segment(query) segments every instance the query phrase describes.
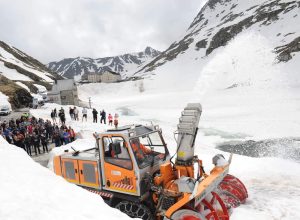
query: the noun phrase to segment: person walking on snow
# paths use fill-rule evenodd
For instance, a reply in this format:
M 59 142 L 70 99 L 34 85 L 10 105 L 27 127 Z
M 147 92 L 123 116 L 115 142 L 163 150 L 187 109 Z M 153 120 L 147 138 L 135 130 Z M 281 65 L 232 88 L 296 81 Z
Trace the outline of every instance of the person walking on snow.
M 69 113 L 71 120 L 74 120 L 74 109 L 70 107 L 69 108 Z
M 83 116 L 82 117 L 82 122 L 85 117 L 85 121 L 87 121 L 87 109 L 84 107 L 82 111 Z
M 103 120 L 105 125 L 106 123 L 106 112 L 103 110 L 105 109 L 103 109 L 100 114 L 101 116 L 100 124 L 101 122 L 101 125 Z
M 112 126 L 113 120 L 113 116 L 109 113 L 108 117 L 109 125 Z
M 118 127 L 119 119 L 119 115 L 116 113 L 115 112 L 114 119 L 114 125 L 117 130 Z
M 77 121 L 79 121 L 79 112 L 77 108 L 75 106 L 74 109 L 74 119 Z
M 51 118 L 54 124 L 55 122 L 56 124 L 56 118 L 54 110 L 52 110 L 51 113 Z
M 93 116 L 93 123 L 97 123 L 97 119 L 98 111 L 94 108 L 92 112 Z

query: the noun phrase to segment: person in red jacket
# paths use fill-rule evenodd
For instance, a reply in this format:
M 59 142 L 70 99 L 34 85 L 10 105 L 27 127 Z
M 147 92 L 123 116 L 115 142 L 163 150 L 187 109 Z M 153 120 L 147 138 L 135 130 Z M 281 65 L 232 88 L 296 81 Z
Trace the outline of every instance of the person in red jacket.
M 70 140 L 72 143 L 75 139 L 75 135 L 76 137 L 74 130 L 70 127 L 72 126 L 69 126 L 68 132 L 69 134 Z
M 30 135 L 33 133 L 33 126 L 31 124 L 27 126 L 27 130 Z

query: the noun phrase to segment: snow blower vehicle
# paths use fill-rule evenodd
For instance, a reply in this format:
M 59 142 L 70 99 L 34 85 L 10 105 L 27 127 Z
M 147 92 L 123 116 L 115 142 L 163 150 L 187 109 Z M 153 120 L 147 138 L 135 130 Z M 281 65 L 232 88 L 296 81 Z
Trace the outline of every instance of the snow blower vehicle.
M 184 109 L 180 118 L 175 135 L 177 142 L 177 150 L 173 157 L 170 156 L 169 151 L 162 135 L 162 130 L 157 126 L 132 125 L 109 130 L 102 133 L 95 133 L 96 144 L 94 148 L 82 151 L 67 152 L 54 158 L 54 172 L 68 181 L 99 195 L 111 206 L 117 208 L 131 217 L 146 220 L 225 220 L 229 219 L 232 208 L 236 207 L 245 201 L 248 196 L 245 186 L 238 178 L 228 174 L 231 157 L 227 160 L 220 154 L 213 157 L 214 168 L 209 173 L 205 173 L 202 161 L 194 154 L 196 137 L 202 109 L 200 103 L 190 103 Z

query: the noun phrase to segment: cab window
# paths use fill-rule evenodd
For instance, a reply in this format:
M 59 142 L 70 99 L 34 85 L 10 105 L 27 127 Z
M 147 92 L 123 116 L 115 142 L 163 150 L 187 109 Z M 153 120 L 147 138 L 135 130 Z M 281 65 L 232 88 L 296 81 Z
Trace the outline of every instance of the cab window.
M 124 168 L 131 170 L 133 167 L 132 168 L 132 163 L 127 147 L 126 147 L 124 139 L 121 137 L 103 137 L 103 143 L 104 157 L 105 161 L 111 164 Z
M 157 131 L 150 133 L 137 137 L 130 139 L 130 143 L 135 157 L 139 167 L 142 168 L 149 166 L 157 162 L 165 160 L 166 156 L 168 153 L 159 133 Z

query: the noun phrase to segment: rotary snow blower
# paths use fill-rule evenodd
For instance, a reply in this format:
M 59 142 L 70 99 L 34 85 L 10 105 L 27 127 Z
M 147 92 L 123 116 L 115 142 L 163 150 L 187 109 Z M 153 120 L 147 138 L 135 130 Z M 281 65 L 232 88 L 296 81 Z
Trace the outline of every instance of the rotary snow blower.
M 177 132 L 177 145 L 176 158 L 171 157 L 162 135 L 162 130 L 157 126 L 130 125 L 100 133 L 95 133 L 96 147 L 83 151 L 68 152 L 54 158 L 54 170 L 56 174 L 62 176 L 68 181 L 99 195 L 111 206 L 117 208 L 131 217 L 147 220 L 225 220 L 229 219 L 232 208 L 236 207 L 245 202 L 248 195 L 244 184 L 237 178 L 228 174 L 231 158 L 227 161 L 222 155 L 215 155 L 212 161 L 215 166 L 209 174 L 205 173 L 201 160 L 194 154 L 196 137 L 200 118 L 202 111 L 201 105 L 197 103 L 190 103 L 183 111 L 179 121 Z

